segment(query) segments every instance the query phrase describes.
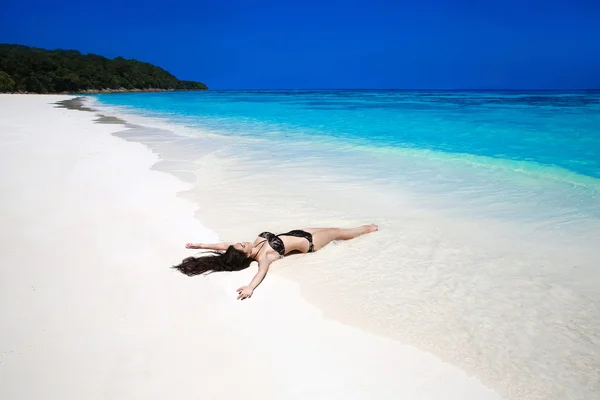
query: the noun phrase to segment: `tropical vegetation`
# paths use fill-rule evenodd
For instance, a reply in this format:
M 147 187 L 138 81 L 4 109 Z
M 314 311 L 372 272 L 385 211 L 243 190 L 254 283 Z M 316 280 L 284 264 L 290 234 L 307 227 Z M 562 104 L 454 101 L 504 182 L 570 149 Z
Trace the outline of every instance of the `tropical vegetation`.
M 103 91 L 145 91 L 168 90 L 208 90 L 207 86 L 200 82 L 180 80 L 166 70 L 152 64 L 122 57 L 111 59 L 95 54 L 83 54 L 76 50 L 50 50 L 11 44 L 0 44 L 0 92 L 68 93 Z

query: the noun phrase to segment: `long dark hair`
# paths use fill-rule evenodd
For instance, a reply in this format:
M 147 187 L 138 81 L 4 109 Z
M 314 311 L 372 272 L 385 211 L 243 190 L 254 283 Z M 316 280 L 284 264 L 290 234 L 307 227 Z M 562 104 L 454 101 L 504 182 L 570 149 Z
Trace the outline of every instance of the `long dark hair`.
M 189 276 L 193 276 L 207 273 L 229 271 L 239 271 L 249 267 L 253 259 L 248 257 L 241 251 L 236 249 L 230 245 L 225 252 L 209 252 L 213 255 L 197 257 L 188 257 L 183 259 L 182 263 L 172 267 Z

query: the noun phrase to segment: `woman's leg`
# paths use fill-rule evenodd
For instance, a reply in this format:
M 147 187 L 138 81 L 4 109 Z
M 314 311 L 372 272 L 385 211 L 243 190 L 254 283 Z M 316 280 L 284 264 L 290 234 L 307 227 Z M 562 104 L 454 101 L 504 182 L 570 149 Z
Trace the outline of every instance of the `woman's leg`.
M 349 240 L 364 234 L 377 231 L 378 227 L 374 224 L 353 228 L 315 228 L 303 229 L 307 232 L 312 234 L 313 238 L 314 251 L 321 249 L 332 241 L 337 240 Z

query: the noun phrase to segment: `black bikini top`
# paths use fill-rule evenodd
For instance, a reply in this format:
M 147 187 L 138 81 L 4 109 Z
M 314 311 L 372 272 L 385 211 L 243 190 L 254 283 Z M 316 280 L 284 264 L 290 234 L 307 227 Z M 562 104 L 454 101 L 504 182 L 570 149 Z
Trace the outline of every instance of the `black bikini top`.
M 313 242 L 312 238 L 312 234 L 302 230 L 293 230 L 286 233 L 276 235 L 270 232 L 263 232 L 258 236 L 266 239 L 270 246 L 282 256 L 286 254 L 285 246 L 282 240 L 279 236 L 288 236 L 301 237 L 307 239 L 309 243 L 309 248 L 308 252 L 313 252 L 314 250 Z
M 258 237 L 265 238 L 271 247 L 281 255 L 285 255 L 285 246 L 282 240 L 279 236 L 274 234 L 270 232 L 262 232 Z

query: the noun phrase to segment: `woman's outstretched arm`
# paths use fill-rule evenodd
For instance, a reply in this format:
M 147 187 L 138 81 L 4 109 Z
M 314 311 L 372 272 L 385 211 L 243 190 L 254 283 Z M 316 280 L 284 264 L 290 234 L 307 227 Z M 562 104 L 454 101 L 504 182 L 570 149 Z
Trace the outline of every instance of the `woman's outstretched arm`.
M 258 271 L 248 286 L 243 286 L 237 289 L 238 295 L 238 300 L 243 300 L 252 296 L 254 289 L 260 285 L 267 273 L 271 262 L 266 259 L 261 259 L 263 260 L 259 260 L 259 264 Z
M 198 244 L 188 243 L 186 244 L 186 248 L 191 249 L 204 249 L 217 250 L 221 250 L 225 251 L 231 245 L 233 245 L 233 243 L 227 242 L 224 242 L 220 243 L 208 244 L 196 243 Z

